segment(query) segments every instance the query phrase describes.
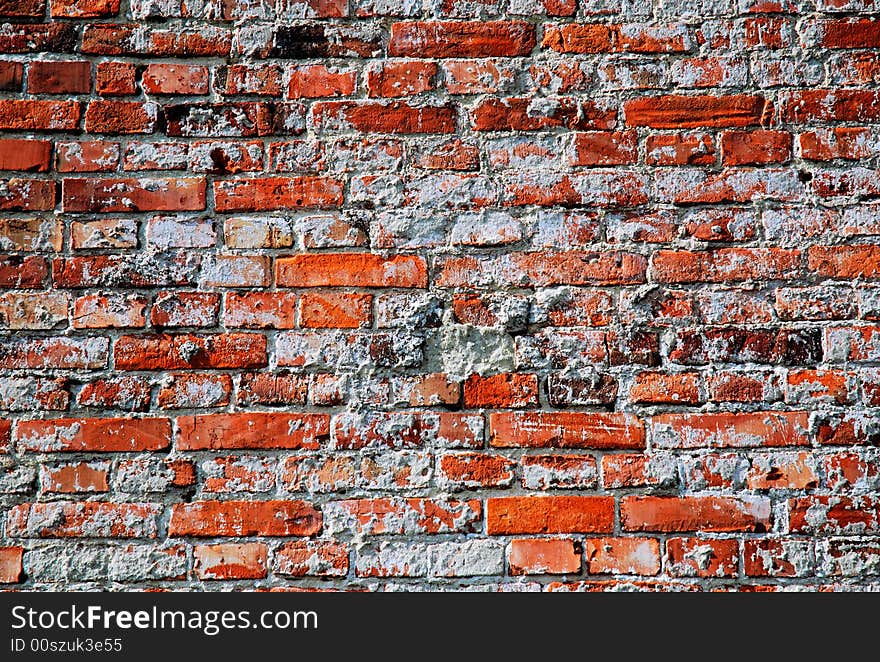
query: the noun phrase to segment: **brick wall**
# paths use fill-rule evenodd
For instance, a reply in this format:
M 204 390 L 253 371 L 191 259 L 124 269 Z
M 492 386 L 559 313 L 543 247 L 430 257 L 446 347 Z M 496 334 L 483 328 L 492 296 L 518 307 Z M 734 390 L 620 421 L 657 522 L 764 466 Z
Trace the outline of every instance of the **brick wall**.
M 521 590 L 880 588 L 880 170 L 880 27 L 873 0 L 442 0 L 0 0 L 0 499 L 0 582 L 23 588 L 467 588 Z

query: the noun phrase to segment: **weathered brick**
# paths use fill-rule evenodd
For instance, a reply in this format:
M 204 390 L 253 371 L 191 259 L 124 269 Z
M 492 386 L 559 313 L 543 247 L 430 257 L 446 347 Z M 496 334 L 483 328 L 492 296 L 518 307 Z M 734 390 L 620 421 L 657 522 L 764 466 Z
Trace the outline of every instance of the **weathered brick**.
M 52 502 L 48 503 L 24 504 L 13 507 L 7 514 L 7 535 L 17 538 L 65 538 L 72 537 L 95 538 L 156 538 L 158 529 L 157 518 L 161 511 L 161 505 L 149 503 Z
M 508 553 L 508 563 L 512 575 L 544 574 L 576 574 L 580 572 L 582 550 L 580 544 L 571 540 L 559 539 L 516 539 L 511 541 Z
M 490 415 L 490 444 L 495 447 L 531 447 L 637 449 L 644 448 L 645 440 L 642 423 L 636 417 L 627 414 L 571 413 L 494 413 Z
M 195 416 L 182 416 L 177 419 L 178 428 L 176 446 L 181 450 L 226 449 L 263 449 L 274 448 L 315 450 L 329 439 L 329 416 L 325 414 L 301 414 L 253 413 L 249 414 L 211 414 Z
M 214 545 L 198 545 L 193 548 L 194 564 L 194 571 L 200 580 L 261 579 L 267 575 L 267 546 L 260 543 L 231 543 Z
M 528 55 L 535 46 L 535 27 L 523 21 L 485 21 L 481 22 L 401 22 L 392 24 L 390 41 L 388 47 L 389 55 L 427 58 L 438 57 L 487 57 Z
M 36 452 L 107 452 L 159 450 L 170 447 L 171 423 L 168 418 L 143 418 L 137 419 L 110 418 L 106 419 L 58 419 L 21 421 L 16 428 L 16 436 L 23 449 Z
M 769 499 L 758 497 L 743 498 L 706 496 L 672 497 L 633 496 L 621 498 L 621 524 L 625 531 L 681 532 L 686 531 L 715 531 L 719 532 L 742 531 L 764 532 L 769 529 L 771 513 Z
M 213 537 L 264 536 L 270 537 L 287 536 L 311 536 L 321 531 L 323 515 L 310 504 L 302 501 L 277 501 L 199 501 L 173 505 L 169 525 L 169 536 Z
M 660 570 L 659 542 L 655 539 L 649 538 L 600 538 L 586 540 L 584 553 L 588 573 L 592 575 L 597 574 L 656 575 Z

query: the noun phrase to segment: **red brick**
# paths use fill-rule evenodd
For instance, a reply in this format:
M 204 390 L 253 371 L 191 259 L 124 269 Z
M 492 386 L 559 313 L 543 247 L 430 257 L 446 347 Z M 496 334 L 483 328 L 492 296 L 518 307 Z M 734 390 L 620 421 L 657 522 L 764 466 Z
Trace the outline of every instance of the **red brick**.
M 631 402 L 643 404 L 698 404 L 704 400 L 700 395 L 700 376 L 696 373 L 680 373 L 670 374 L 643 372 L 636 375 L 629 395 Z
M 166 418 L 107 418 L 79 419 L 60 419 L 19 421 L 16 430 L 16 439 L 23 449 L 35 452 L 119 452 L 150 451 L 166 449 L 170 446 L 171 422 Z
M 435 281 L 438 287 L 461 287 L 472 286 L 474 280 L 483 277 L 483 272 L 488 276 L 494 276 L 499 265 L 503 263 L 503 283 L 547 287 L 557 285 L 611 285 L 634 284 L 644 282 L 648 263 L 643 256 L 630 253 L 610 251 L 602 253 L 579 251 L 568 251 L 563 253 L 547 252 L 509 253 L 504 260 L 480 259 L 473 257 L 457 257 L 442 259 L 437 262 L 438 272 Z
M 658 574 L 660 570 L 659 542 L 655 539 L 649 538 L 599 538 L 586 540 L 584 554 L 588 573 L 592 575 L 599 574 L 652 575 Z
M 502 201 L 505 206 L 525 206 L 529 205 L 570 207 L 583 204 L 602 207 L 630 207 L 644 204 L 648 199 L 647 181 L 636 172 L 595 170 L 581 173 L 563 174 L 525 172 L 517 173 L 505 182 L 505 190 Z
M 84 142 L 56 143 L 56 171 L 61 172 L 114 172 L 118 166 L 120 155 L 120 146 L 116 143 L 104 141 L 82 141 Z
M 665 482 L 674 482 L 674 475 L 667 459 L 660 457 L 635 454 L 614 454 L 603 456 L 601 462 L 604 488 L 609 489 L 659 486 Z
M 53 503 L 24 504 L 12 507 L 7 513 L 7 536 L 26 538 L 65 538 L 72 537 L 95 538 L 157 538 L 157 517 L 161 511 L 161 505 L 148 503 L 51 502 Z
M 808 412 L 778 412 L 732 413 L 723 412 L 699 414 L 661 414 L 651 419 L 655 444 L 668 448 L 690 448 L 713 447 L 727 448 L 792 446 L 809 445 L 808 429 Z
M 323 64 L 298 66 L 290 71 L 287 96 L 292 99 L 349 96 L 355 92 L 357 72 L 353 70 L 340 70 L 335 67 L 328 67 Z
M 472 109 L 472 118 L 474 131 L 536 131 L 544 129 L 559 127 L 574 129 L 609 129 L 615 124 L 616 110 L 601 108 L 588 101 L 578 104 L 574 99 L 559 99 L 545 108 L 536 106 L 534 99 L 526 97 L 507 98 L 485 97 Z
M 880 439 L 880 435 L 875 427 L 871 425 L 866 425 L 863 416 L 857 413 L 834 416 L 828 416 L 819 418 L 816 432 L 817 440 L 820 445 L 840 446 L 861 445 L 876 445 Z
M 508 553 L 508 562 L 511 575 L 552 574 L 579 574 L 581 567 L 581 560 L 582 550 L 580 544 L 572 540 L 558 539 L 516 539 L 511 541 Z
M 22 561 L 23 557 L 23 547 L 0 547 L 0 583 L 10 584 L 19 583 L 24 577 Z
M 765 111 L 765 99 L 760 96 L 743 95 L 737 96 L 698 96 L 668 95 L 635 99 L 625 102 L 623 107 L 627 124 L 631 126 L 645 126 L 664 129 L 680 129 L 702 127 L 722 128 L 727 127 L 742 127 L 760 124 Z
M 403 376 L 396 382 L 398 397 L 402 398 L 412 406 L 457 405 L 460 399 L 460 385 L 455 379 L 444 373 L 429 373 L 421 376 Z
M 46 172 L 50 166 L 52 143 L 48 141 L 38 140 L 7 139 L 0 141 L 0 170 L 8 170 L 38 172 Z
M 345 544 L 320 541 L 295 541 L 285 543 L 276 551 L 274 559 L 274 570 L 277 574 L 296 577 L 343 577 L 347 575 L 349 567 L 349 550 Z
M 800 269 L 801 251 L 778 248 L 722 248 L 709 251 L 697 252 L 666 250 L 655 251 L 653 258 L 652 269 L 656 281 L 666 283 L 727 282 L 750 280 L 770 280 L 791 278 L 797 276 Z
M 166 95 L 203 95 L 209 92 L 209 70 L 207 66 L 178 64 L 153 63 L 148 65 L 142 76 L 142 85 L 145 92 L 149 94 Z
M 54 182 L 46 180 L 26 179 L 15 178 L 2 180 L 2 188 L 0 188 L 0 210 L 7 211 L 47 211 L 55 208 L 56 196 L 56 187 Z
M 521 374 L 505 373 L 486 377 L 471 375 L 464 383 L 464 407 L 469 408 L 520 408 L 538 405 L 538 379 L 536 375 L 530 374 Z
M 858 452 L 839 452 L 823 457 L 823 464 L 826 476 L 825 482 L 829 488 L 836 491 L 841 488 L 866 484 L 880 476 L 880 461 Z
M 720 372 L 707 378 L 707 383 L 711 399 L 721 402 L 754 402 L 779 400 L 779 385 L 777 379 L 771 374 L 761 374 L 753 375 L 730 372 Z
M 614 512 L 614 499 L 610 497 L 592 496 L 531 496 L 527 497 L 495 497 L 487 499 L 486 511 L 487 531 L 489 535 L 566 533 L 598 533 L 611 532 L 613 528 Z
M 262 211 L 281 210 L 293 208 L 336 208 L 342 205 L 342 182 L 331 177 L 272 177 L 238 180 L 216 181 L 214 185 L 215 206 L 218 211 Z
M 408 255 L 398 255 L 387 258 L 375 254 L 365 253 L 351 253 L 329 254 L 303 254 L 276 260 L 276 281 L 279 286 L 292 287 L 335 287 L 339 286 L 360 287 L 396 287 L 407 288 L 418 287 L 423 288 L 427 286 L 427 267 L 423 257 Z
M 807 258 L 807 267 L 821 277 L 842 279 L 865 278 L 875 278 L 880 276 L 880 246 L 872 245 L 857 245 L 855 246 L 812 246 L 808 249 Z
M 223 374 L 216 375 L 208 374 L 178 374 L 167 376 L 157 394 L 156 404 L 163 409 L 184 409 L 208 407 L 219 407 L 228 405 L 232 388 L 231 376 Z
M 525 489 L 532 490 L 573 489 L 593 489 L 597 486 L 599 472 L 596 466 L 596 460 L 590 455 L 525 455 L 519 460 L 522 467 L 522 478 L 520 482 Z
M 0 48 L 7 53 L 40 53 L 47 52 L 70 53 L 76 50 L 77 35 L 76 26 L 69 24 L 62 24 L 57 22 L 53 24 L 45 23 L 5 23 L 6 27 L 0 39 Z M 18 0 L 4 0 L 7 4 Z
M 880 529 L 880 500 L 871 496 L 852 497 L 851 496 L 817 496 L 792 498 L 788 501 L 789 521 L 789 532 L 794 533 L 825 534 L 876 534 Z
M 89 295 L 78 297 L 74 302 L 74 308 L 72 320 L 73 327 L 78 329 L 101 328 L 121 328 L 144 327 L 146 323 L 144 312 L 147 306 L 146 298 L 135 295 L 114 295 Z
M 721 134 L 722 164 L 730 166 L 757 165 L 788 162 L 792 155 L 792 137 L 790 133 L 779 131 L 760 130 L 747 132 L 725 132 Z
M 682 532 L 693 531 L 733 532 L 738 531 L 765 532 L 769 529 L 771 512 L 769 500 L 761 497 L 744 498 L 711 496 L 671 497 L 631 496 L 622 498 L 620 504 L 621 525 L 624 531 Z
M 56 288 L 121 287 L 152 287 L 164 285 L 185 285 L 191 282 L 191 276 L 184 261 L 187 256 L 181 255 L 161 262 L 163 269 L 156 269 L 153 262 L 137 262 L 124 255 L 86 255 L 68 258 L 58 258 L 52 261 L 53 283 Z
M 273 292 L 269 293 L 257 292 L 231 293 L 227 293 L 224 314 L 224 322 L 227 327 L 260 328 L 277 328 L 286 329 L 295 327 L 296 295 L 292 293 L 282 292 Z
M 224 580 L 261 579 L 267 577 L 267 546 L 261 543 L 229 543 L 213 545 L 197 545 L 193 547 L 194 571 L 199 580 Z
M 238 385 L 237 403 L 243 405 L 258 404 L 267 405 L 306 404 L 309 387 L 309 376 L 287 373 L 246 373 L 241 375 Z
M 617 32 L 618 26 L 599 24 L 566 24 L 558 26 L 546 26 L 542 43 L 542 48 L 548 48 L 561 53 L 574 53 L 581 54 L 606 53 L 616 51 Z
M 799 370 L 797 371 L 789 371 L 787 378 L 787 385 L 786 402 L 802 404 L 819 403 L 828 403 L 842 405 L 852 402 L 853 380 L 853 373 L 819 370 Z
M 0 130 L 27 131 L 72 131 L 78 128 L 81 115 L 81 106 L 79 102 L 73 101 L 22 99 L 2 99 L 0 103 Z
M 853 167 L 845 170 L 823 171 L 815 173 L 812 182 L 812 188 L 816 195 L 822 198 L 830 198 L 852 196 L 860 198 L 872 198 L 880 196 L 880 181 L 876 171 L 867 168 Z
M 168 370 L 194 368 L 251 368 L 264 366 L 267 362 L 265 336 L 245 333 L 230 333 L 208 336 L 159 334 L 122 336 L 116 342 L 114 349 L 114 362 L 117 370 Z
M 625 165 L 636 163 L 638 159 L 637 136 L 636 131 L 624 131 L 622 132 L 585 132 L 576 134 L 574 141 L 574 153 L 570 164 L 577 166 Z
M 243 413 L 230 414 L 212 414 L 193 416 L 182 416 L 177 419 L 178 431 L 176 439 L 176 447 L 181 450 L 231 449 L 297 449 L 314 450 L 319 448 L 329 440 L 330 416 L 325 414 Z
M 230 31 L 219 28 L 204 27 L 187 29 L 179 28 L 168 30 L 152 29 L 141 35 L 142 27 L 136 24 L 121 24 L 96 23 L 84 26 L 81 51 L 85 53 L 107 55 L 153 55 L 159 57 L 181 57 L 208 56 L 225 57 L 230 54 L 232 40 Z
M 753 459 L 753 463 L 747 477 L 747 486 L 753 490 L 770 489 L 803 490 L 816 489 L 819 485 L 819 475 L 810 454 L 806 452 L 792 454 L 775 454 L 771 456 L 758 456 Z
M 111 409 L 116 408 L 133 411 L 146 411 L 150 401 L 150 386 L 147 380 L 141 377 L 132 375 L 125 375 L 106 378 L 100 378 L 84 384 L 77 395 L 77 404 L 86 407 L 94 407 Z
M 807 124 L 817 122 L 857 122 L 876 121 L 880 116 L 880 92 L 869 90 L 841 89 L 810 89 L 792 91 L 784 98 L 780 112 L 783 121 L 798 124 Z
M 26 17 L 36 18 L 44 16 L 46 5 L 46 0 L 4 0 L 0 5 L 0 16 L 7 17 Z
M 445 89 L 450 94 L 457 95 L 466 94 L 497 93 L 506 84 L 513 82 L 514 74 L 512 69 L 499 62 L 491 60 L 448 60 L 442 62 L 442 69 L 444 73 Z
M 182 103 L 165 106 L 163 112 L 165 123 L 165 133 L 169 136 L 223 138 L 253 138 L 275 134 L 296 135 L 303 132 L 305 119 L 305 107 L 298 103 L 282 103 L 272 104 L 261 102 L 241 102 L 231 103 Z
M 739 542 L 733 539 L 688 538 L 673 537 L 667 539 L 665 565 L 667 573 L 677 577 L 735 577 L 738 573 Z
M 10 411 L 30 411 L 34 406 L 47 411 L 63 411 L 67 410 L 70 398 L 68 380 L 62 377 L 54 378 L 45 377 L 41 378 L 13 378 L 7 379 L 5 393 L 0 394 L 0 408 Z M 0 446 L 5 445 L 9 431 L 6 426 L 0 425 Z
M 319 533 L 322 527 L 322 515 L 311 504 L 301 501 L 200 501 L 173 504 L 168 532 L 168 536 L 212 537 L 264 536 L 268 537 L 309 536 Z
M 119 134 L 150 134 L 156 129 L 157 121 L 157 106 L 151 102 L 147 103 L 128 101 L 95 100 L 90 102 L 85 114 L 85 128 L 87 132 L 94 133 Z
M 51 14 L 53 18 L 99 18 L 112 17 L 119 14 L 121 4 L 120 0 L 50 0 L 51 4 Z
M 68 61 L 64 62 L 50 61 L 38 61 L 29 63 L 28 70 L 28 80 L 27 93 L 32 94 L 81 94 L 90 92 L 91 80 L 91 64 L 87 61 Z
M 49 266 L 44 257 L 32 256 L 0 256 L 0 285 L 3 289 L 24 288 L 36 288 L 41 287 L 48 274 Z
M 42 492 L 63 494 L 109 492 L 108 474 L 110 466 L 109 462 L 80 462 L 51 466 L 41 465 L 40 470 L 40 484 Z
M 200 470 L 204 473 L 203 486 L 204 492 L 217 494 L 232 493 L 263 493 L 273 490 L 275 483 L 274 473 L 277 466 L 273 459 L 236 456 L 213 457 L 200 463 Z
M 645 448 L 645 436 L 641 420 L 629 414 L 615 413 L 547 412 L 522 413 L 492 413 L 489 418 L 490 432 L 490 445 L 494 447 L 556 448 L 639 449 Z
M 745 575 L 749 577 L 799 577 L 813 574 L 814 561 L 813 546 L 812 541 L 791 539 L 766 539 L 762 540 L 745 540 L 743 544 L 743 563 Z
M 450 448 L 469 448 L 482 446 L 482 417 L 478 414 L 468 414 L 449 412 L 433 413 L 413 412 L 374 412 L 364 416 L 353 414 L 336 416 L 334 420 L 334 436 L 336 449 L 358 450 L 368 447 L 408 448 L 422 446 L 426 441 L 435 440 Z
M 595 23 L 591 24 L 576 24 L 552 25 L 545 28 L 542 46 L 561 53 L 575 53 L 580 54 L 621 52 L 644 53 L 675 53 L 688 51 L 691 47 L 687 33 L 683 26 L 611 25 Z
M 196 211 L 206 209 L 205 180 L 200 178 L 165 179 L 161 178 L 145 179 L 68 179 L 62 181 L 62 202 L 63 210 L 69 212 L 126 212 L 149 211 Z
M 441 456 L 438 463 L 438 474 L 448 483 L 466 488 L 493 487 L 500 487 L 509 486 L 513 481 L 516 463 L 512 460 L 503 456 L 487 453 L 449 453 Z
M 832 49 L 880 48 L 880 26 L 874 18 L 845 18 L 847 19 L 828 20 L 817 22 L 821 29 L 821 46 Z
M 54 369 L 106 369 L 109 343 L 106 338 L 40 337 L 42 338 L 24 338 L 13 341 L 0 341 L 0 367 L 10 369 L 44 369 L 50 367 Z
M 279 483 L 285 489 L 296 492 L 305 491 L 312 493 L 326 493 L 347 491 L 355 486 L 355 459 L 349 456 L 330 456 L 300 455 L 286 457 L 282 462 L 279 474 Z
M 282 70 L 280 66 L 273 64 L 235 64 L 227 67 L 224 72 L 225 78 L 225 83 L 221 83 L 222 91 L 228 95 L 243 95 L 280 96 L 282 89 Z
M 646 140 L 646 164 L 658 166 L 685 165 L 713 165 L 716 159 L 714 141 L 712 135 L 700 133 L 689 133 L 687 134 L 651 134 Z
M 24 67 L 22 63 L 10 61 L 2 61 L 0 64 L 0 90 L 5 91 L 17 92 L 21 91 L 23 81 Z
M 431 22 L 413 22 L 392 23 L 388 54 L 394 56 L 427 58 L 450 57 L 477 57 L 516 56 L 529 55 L 536 43 L 534 26 L 523 21 Z
M 366 535 L 401 535 L 455 533 L 465 533 L 474 532 L 482 523 L 482 509 L 480 500 L 457 501 L 416 498 L 377 498 L 375 499 L 357 499 L 334 502 L 333 507 L 349 517 L 349 524 L 354 533 Z
M 786 17 L 764 16 L 749 18 L 744 21 L 745 43 L 748 47 L 758 47 L 770 49 L 780 49 L 790 46 L 790 32 L 788 28 L 789 24 Z
M 799 134 L 797 139 L 803 159 L 819 161 L 830 161 L 836 159 L 856 160 L 869 158 L 877 153 L 877 148 L 872 146 L 871 130 L 867 128 L 857 127 L 837 127 L 833 128 L 819 128 Z
M 158 293 L 151 309 L 151 325 L 162 327 L 205 327 L 214 326 L 217 319 L 220 303 L 220 296 L 215 293 L 187 292 L 176 292 L 167 291 Z M 232 292 L 228 296 L 235 296 Z
M 323 132 L 352 130 L 369 133 L 412 134 L 427 134 L 432 133 L 443 134 L 454 133 L 456 129 L 455 110 L 450 106 L 412 106 L 400 101 L 384 102 L 326 101 L 313 104 L 313 113 L 317 130 Z
M 367 69 L 366 74 L 366 84 L 368 96 L 393 98 L 414 95 L 434 89 L 433 80 L 438 70 L 436 63 L 416 61 L 386 61 Z
M 95 89 L 98 94 L 104 96 L 120 96 L 133 95 L 137 93 L 137 72 L 135 63 L 106 61 L 97 63 L 95 77 Z
M 355 293 L 319 292 L 308 292 L 301 295 L 299 303 L 299 318 L 300 326 L 304 328 L 356 328 L 369 326 L 372 320 L 372 295 Z
M 459 139 L 453 139 L 442 144 L 435 150 L 422 153 L 419 159 L 415 164 L 419 167 L 434 170 L 470 171 L 479 169 L 479 149 L 474 145 L 466 143 Z

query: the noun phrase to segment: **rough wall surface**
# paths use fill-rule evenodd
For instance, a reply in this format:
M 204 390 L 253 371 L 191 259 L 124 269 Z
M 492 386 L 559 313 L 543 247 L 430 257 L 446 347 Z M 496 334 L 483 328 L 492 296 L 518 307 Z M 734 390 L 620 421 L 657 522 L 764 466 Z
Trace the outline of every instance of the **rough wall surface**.
M 880 25 L 868 0 L 0 0 L 0 467 L 0 583 L 23 589 L 275 588 L 551 590 L 880 589 L 880 241 L 880 58 Z

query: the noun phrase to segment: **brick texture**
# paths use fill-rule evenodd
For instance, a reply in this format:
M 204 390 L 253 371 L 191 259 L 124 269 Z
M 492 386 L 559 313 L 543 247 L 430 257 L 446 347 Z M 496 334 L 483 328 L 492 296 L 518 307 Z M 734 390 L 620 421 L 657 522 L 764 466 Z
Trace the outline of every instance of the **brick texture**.
M 296 1 L 0 0 L 0 587 L 25 590 L 240 589 L 643 591 L 880 590 L 880 22 L 869 0 L 782 2 L 665 0 Z

